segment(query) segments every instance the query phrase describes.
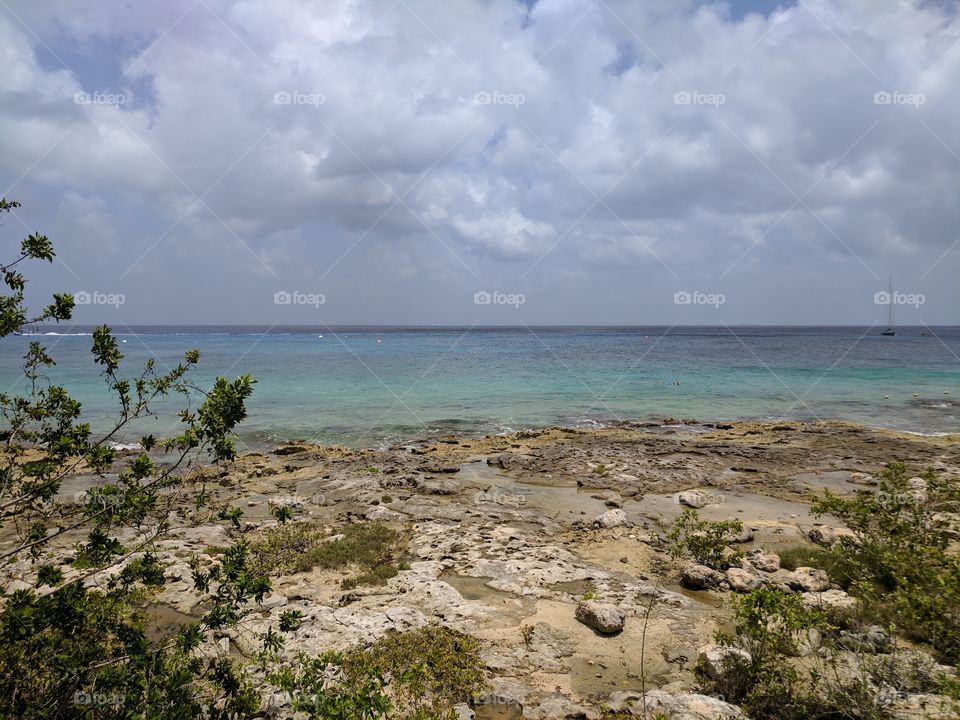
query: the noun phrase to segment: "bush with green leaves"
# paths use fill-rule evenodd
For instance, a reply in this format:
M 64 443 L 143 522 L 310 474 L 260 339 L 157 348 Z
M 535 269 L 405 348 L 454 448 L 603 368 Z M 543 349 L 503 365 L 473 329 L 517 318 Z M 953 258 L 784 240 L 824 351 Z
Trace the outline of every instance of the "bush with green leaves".
M 897 638 L 924 643 L 924 648 L 944 662 L 957 666 L 960 649 L 960 558 L 955 544 L 960 520 L 960 486 L 928 470 L 918 478 L 910 478 L 904 465 L 893 462 L 882 472 L 876 489 L 841 498 L 827 490 L 812 507 L 816 515 L 829 514 L 843 521 L 853 534 L 828 547 L 799 549 L 783 554 L 785 568 L 798 564 L 823 567 L 858 600 L 854 609 L 841 612 L 805 605 L 798 594 L 767 586 L 734 599 L 734 632 L 717 636 L 720 643 L 747 651 L 750 659 L 733 656 L 731 670 L 712 680 L 700 668 L 704 690 L 722 694 L 756 720 L 797 720 L 808 718 L 856 718 L 882 720 L 893 717 L 890 706 L 898 693 L 924 693 L 942 696 L 943 718 L 958 711 L 952 700 L 960 697 L 960 682 L 926 653 L 904 648 Z M 865 637 L 878 633 L 883 640 L 881 649 Z
M 741 551 L 729 552 L 728 547 L 743 530 L 743 523 L 739 520 L 710 521 L 701 519 L 697 511 L 686 507 L 676 520 L 667 535 L 671 556 L 678 559 L 688 557 L 697 563 L 721 571 L 739 563 L 743 555 Z
M 381 522 L 356 523 L 342 526 L 329 533 L 309 522 L 277 524 L 260 532 L 251 540 L 255 566 L 266 575 L 305 572 L 315 567 L 326 569 L 356 568 L 358 573 L 341 581 L 343 589 L 352 589 L 360 585 L 381 585 L 397 574 L 403 564 L 400 559 L 404 552 L 405 538 L 401 532 Z
M 128 718 L 250 717 L 260 702 L 242 670 L 229 660 L 203 656 L 199 649 L 212 630 L 230 626 L 269 591 L 269 580 L 250 571 L 246 545 L 238 542 L 210 566 L 194 568 L 195 585 L 207 595 L 204 618 L 159 641 L 149 638 L 143 602 L 166 582 L 157 543 L 168 534 L 172 521 L 208 522 L 225 515 L 213 505 L 204 477 L 189 470 L 197 461 L 227 462 L 235 457 L 234 429 L 246 417 L 245 402 L 254 388 L 252 377 L 217 378 L 210 389 L 197 388 L 189 377 L 201 354 L 191 349 L 174 368 L 160 373 L 151 359 L 131 379 L 120 374 L 123 356 L 109 327 L 95 328 L 90 352 L 118 406 L 111 427 L 98 437 L 82 416 L 82 406 L 65 388 L 49 381 L 44 374 L 56 361 L 40 342 L 30 341 L 24 354 L 24 394 L 0 393 L 0 718 Z M 53 246 L 44 235 L 32 234 L 22 241 L 19 255 L 0 269 L 7 290 L 0 297 L 0 338 L 19 332 L 29 323 L 70 320 L 73 296 L 55 293 L 52 304 L 32 315 L 26 307 L 21 262 L 54 260 Z M 138 453 L 120 456 L 112 444 L 139 419 L 153 416 L 156 402 L 171 396 L 181 398 L 180 427 L 171 438 L 142 437 Z M 80 474 L 99 477 L 100 484 L 87 491 L 81 504 L 65 502 L 60 490 L 68 480 Z M 0 214 L 14 211 L 19 203 L 0 199 Z
M 943 661 L 960 666 L 960 558 L 955 545 L 960 529 L 960 484 L 928 469 L 917 478 L 910 478 L 903 463 L 891 463 L 880 475 L 875 490 L 858 491 L 854 497 L 840 497 L 826 490 L 813 506 L 813 513 L 832 515 L 842 520 L 853 533 L 853 537 L 842 538 L 827 551 L 836 573 L 845 578 L 848 591 L 860 600 L 861 614 L 884 626 L 895 627 L 898 633 L 912 640 L 926 643 Z
M 483 665 L 477 639 L 434 623 L 414 630 L 390 634 L 367 647 L 357 647 L 345 652 L 328 652 L 316 657 L 302 655 L 296 665 L 275 670 L 267 677 L 296 710 L 305 713 L 312 720 L 374 720 L 387 717 L 399 720 L 447 720 L 454 717 L 453 705 L 469 702 L 482 691 L 485 685 Z

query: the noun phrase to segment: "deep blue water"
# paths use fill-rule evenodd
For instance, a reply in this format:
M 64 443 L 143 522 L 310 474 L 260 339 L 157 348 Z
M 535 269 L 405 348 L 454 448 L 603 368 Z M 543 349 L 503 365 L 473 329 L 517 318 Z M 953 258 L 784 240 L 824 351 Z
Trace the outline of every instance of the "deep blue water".
M 360 445 L 378 445 L 440 432 L 502 432 L 545 425 L 594 426 L 618 420 L 677 418 L 706 421 L 779 418 L 846 419 L 876 426 L 926 433 L 960 432 L 960 327 L 900 328 L 896 337 L 881 337 L 878 328 L 715 327 L 543 328 L 373 328 L 132 327 L 116 329 L 124 350 L 126 374 L 132 375 L 152 356 L 160 369 L 173 366 L 187 348 L 200 348 L 203 358 L 196 379 L 204 386 L 216 375 L 252 374 L 258 380 L 241 435 L 249 446 L 295 438 Z M 59 364 L 49 374 L 50 381 L 63 384 L 81 401 L 95 428 L 105 428 L 114 405 L 91 359 L 89 334 L 89 328 L 37 328 L 43 337 L 11 336 L 0 340 L 0 391 L 24 389 L 19 362 L 30 340 L 42 340 Z M 144 432 L 169 435 L 175 427 L 174 404 L 158 404 L 159 418 L 146 420 L 124 437 L 131 441 Z

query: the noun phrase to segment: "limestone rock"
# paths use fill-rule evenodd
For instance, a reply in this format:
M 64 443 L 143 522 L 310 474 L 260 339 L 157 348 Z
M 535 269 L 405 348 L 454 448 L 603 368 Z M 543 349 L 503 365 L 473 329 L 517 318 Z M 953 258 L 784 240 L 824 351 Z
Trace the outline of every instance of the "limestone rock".
M 614 634 L 622 631 L 627 616 L 624 611 L 613 605 L 591 601 L 580 602 L 574 615 L 578 621 L 602 634 Z
M 620 494 L 613 493 L 605 499 L 605 506 L 613 508 L 621 508 L 623 504 L 623 499 Z
M 747 593 L 760 587 L 764 584 L 764 579 L 742 568 L 731 567 L 726 572 L 726 579 L 732 589 L 737 592 Z
M 600 717 L 597 711 L 577 703 L 559 694 L 555 693 L 541 700 L 539 704 L 533 707 L 524 706 L 523 717 L 533 720 L 595 720 Z
M 743 649 L 729 646 L 708 645 L 700 650 L 699 659 L 706 675 L 714 681 L 721 682 L 729 675 L 739 675 L 738 664 L 752 661 L 749 653 Z
M 622 526 L 627 524 L 627 517 L 625 512 L 621 509 L 612 509 L 596 517 L 593 522 L 596 527 L 605 528 L 613 528 Z
M 893 645 L 887 632 L 881 626 L 873 625 L 860 632 L 854 630 L 841 632 L 837 643 L 845 649 L 855 652 L 884 653 L 889 651 Z
M 568 635 L 561 630 L 545 622 L 538 622 L 533 627 L 527 645 L 531 651 L 552 658 L 568 657 L 574 653 L 574 646 Z
M 696 489 L 679 492 L 675 495 L 675 499 L 678 504 L 697 509 L 702 508 L 711 502 L 711 494 Z
M 476 714 L 467 704 L 461 703 L 453 706 L 454 718 L 456 720 L 475 720 Z
M 724 580 L 724 575 L 706 566 L 693 563 L 690 563 L 683 568 L 681 578 L 683 586 L 689 589 L 697 590 L 710 589 L 719 587 Z
M 460 488 L 459 483 L 455 480 L 451 478 L 436 478 L 425 481 L 421 487 L 422 493 L 430 495 L 453 495 L 458 493 Z
M 777 571 L 780 567 L 780 557 L 775 554 L 765 554 L 761 552 L 749 556 L 748 559 L 751 565 L 761 572 L 771 573 Z
M 828 547 L 832 546 L 842 538 L 854 538 L 855 536 L 851 530 L 844 528 L 838 528 L 827 526 L 816 526 L 807 532 L 810 540 L 820 545 Z
M 799 567 L 792 572 L 786 575 L 784 579 L 786 583 L 790 588 L 803 592 L 822 592 L 827 590 L 830 586 L 829 578 L 826 572 L 817 568 L 805 567 Z
M 928 694 L 914 694 L 896 693 L 894 700 L 888 709 L 893 720 L 956 720 L 960 715 L 960 702 L 944 696 Z
M 752 542 L 755 536 L 754 531 L 750 528 L 744 528 L 730 539 L 730 544 L 743 544 Z
M 844 592 L 839 590 L 829 589 L 821 592 L 804 592 L 802 596 L 802 601 L 805 605 L 813 607 L 820 607 L 844 610 L 853 609 L 856 605 L 856 599 Z
M 402 518 L 402 514 L 392 510 L 382 505 L 377 505 L 366 509 L 365 516 L 367 520 L 376 521 L 385 521 L 396 520 Z
M 648 717 L 666 716 L 673 720 L 748 720 L 746 716 L 739 707 L 712 696 L 690 693 L 672 695 L 662 690 L 651 690 L 646 693 L 646 708 Z M 643 701 L 638 699 L 629 704 L 631 714 L 637 717 L 643 717 Z

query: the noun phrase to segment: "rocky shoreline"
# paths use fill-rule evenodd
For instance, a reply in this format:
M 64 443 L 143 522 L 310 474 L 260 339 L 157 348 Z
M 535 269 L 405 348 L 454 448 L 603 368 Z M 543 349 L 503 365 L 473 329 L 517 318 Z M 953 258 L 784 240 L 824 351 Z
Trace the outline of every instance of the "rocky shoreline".
M 886 462 L 901 461 L 917 473 L 928 467 L 960 479 L 960 436 L 924 437 L 835 422 L 813 423 L 785 422 L 698 426 L 621 427 L 598 430 L 553 429 L 479 438 L 445 437 L 378 450 L 288 443 L 269 453 L 247 453 L 226 466 L 201 469 L 213 483 L 216 501 L 227 501 L 244 513 L 238 530 L 219 524 L 176 528 L 159 546 L 169 582 L 154 600 L 159 619 L 174 625 L 199 613 L 188 561 L 191 554 L 212 563 L 211 552 L 241 535 L 252 537 L 277 523 L 271 512 L 278 506 L 289 507 L 293 521 L 309 521 L 323 528 L 376 521 L 401 530 L 407 540 L 403 569 L 383 584 L 342 589 L 345 570 L 316 569 L 274 577 L 272 595 L 239 627 L 226 633 L 210 651 L 253 657 L 261 635 L 284 611 L 299 610 L 304 619 L 282 649 L 285 656 L 370 643 L 387 634 L 436 622 L 480 639 L 489 692 L 458 711 L 463 718 L 601 718 L 601 708 L 640 716 L 644 702 L 649 716 L 698 719 L 744 716 L 721 698 L 698 694 L 692 668 L 699 658 L 711 667 L 713 635 L 730 624 L 729 595 L 766 584 L 802 592 L 804 602 L 839 607 L 852 600 L 816 569 L 780 569 L 778 551 L 834 538 L 845 531 L 837 521 L 808 512 L 813 495 L 825 488 L 844 495 L 869 487 Z M 734 541 L 746 554 L 742 564 L 725 572 L 670 561 L 663 536 L 684 507 L 696 507 L 703 519 L 740 519 L 745 529 Z M 897 717 L 924 717 L 925 698 L 898 696 Z M 89 580 L 103 582 L 107 571 Z M 283 710 L 266 702 L 265 711 Z

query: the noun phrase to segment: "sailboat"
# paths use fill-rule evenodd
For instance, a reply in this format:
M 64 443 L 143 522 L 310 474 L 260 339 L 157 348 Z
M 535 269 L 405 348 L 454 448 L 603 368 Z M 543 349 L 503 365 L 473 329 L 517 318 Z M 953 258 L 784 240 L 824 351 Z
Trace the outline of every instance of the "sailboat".
M 892 283 L 892 276 L 889 283 L 888 300 L 888 324 L 886 329 L 880 333 L 883 336 L 895 336 L 896 332 L 894 328 L 894 299 Z

